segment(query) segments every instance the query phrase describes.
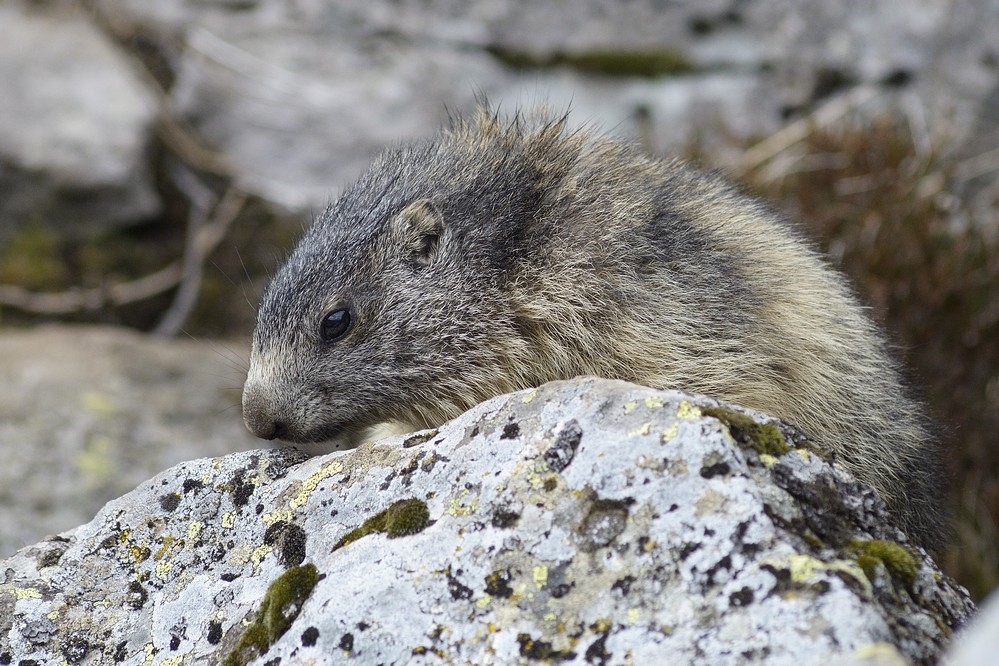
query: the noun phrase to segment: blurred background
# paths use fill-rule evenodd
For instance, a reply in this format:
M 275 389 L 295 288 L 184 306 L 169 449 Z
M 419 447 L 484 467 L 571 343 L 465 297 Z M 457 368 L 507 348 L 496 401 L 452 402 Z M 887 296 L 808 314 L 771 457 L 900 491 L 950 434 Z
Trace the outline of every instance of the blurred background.
M 956 517 L 954 543 L 941 564 L 979 599 L 999 583 L 999 37 L 999 0 L 701 0 L 694 2 L 659 0 L 3 0 L 0 4 L 0 491 L 0 556 L 90 519 L 101 505 L 177 461 L 259 446 L 243 429 L 238 405 L 254 311 L 262 289 L 305 225 L 387 144 L 432 134 L 452 112 L 469 112 L 480 94 L 507 111 L 542 102 L 659 155 L 679 155 L 720 170 L 796 218 L 849 277 L 910 368 L 912 385 L 923 392 L 946 444 L 953 493 L 942 498 Z

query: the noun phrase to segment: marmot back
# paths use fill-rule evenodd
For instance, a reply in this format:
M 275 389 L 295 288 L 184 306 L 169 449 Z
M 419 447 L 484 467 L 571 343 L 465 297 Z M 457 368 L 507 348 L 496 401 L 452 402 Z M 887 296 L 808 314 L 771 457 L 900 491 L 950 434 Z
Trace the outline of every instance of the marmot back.
M 269 286 L 260 309 L 243 401 L 245 423 L 259 437 L 300 442 L 351 442 L 364 429 L 389 420 L 415 428 L 437 426 L 490 397 L 553 380 L 592 375 L 696 392 L 767 412 L 800 427 L 881 495 L 906 532 L 932 550 L 943 544 L 942 467 L 935 441 L 927 434 L 918 405 L 907 396 L 883 340 L 838 274 L 777 214 L 713 176 L 676 163 L 649 158 L 632 148 L 584 131 L 568 131 L 563 120 L 546 116 L 508 120 L 482 110 L 474 121 L 457 120 L 436 138 L 386 151 L 314 224 Z

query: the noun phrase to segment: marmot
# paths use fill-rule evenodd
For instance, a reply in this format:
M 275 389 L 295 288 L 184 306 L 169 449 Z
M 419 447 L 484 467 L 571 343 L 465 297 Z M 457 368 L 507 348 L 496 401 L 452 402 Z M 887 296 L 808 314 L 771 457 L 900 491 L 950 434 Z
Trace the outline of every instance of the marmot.
M 673 161 L 663 161 L 588 130 L 569 130 L 565 118 L 545 112 L 504 118 L 483 107 L 474 118 L 455 118 L 437 137 L 388 150 L 316 220 L 267 289 L 259 310 L 242 405 L 246 424 L 259 437 L 299 443 L 346 440 L 374 424 L 397 421 L 412 429 L 438 426 L 490 397 L 554 380 L 591 375 L 696 392 L 766 412 L 801 428 L 880 494 L 904 530 L 923 546 L 937 550 L 944 540 L 942 463 L 917 403 L 908 397 L 883 339 L 845 283 L 787 220 L 717 177 Z

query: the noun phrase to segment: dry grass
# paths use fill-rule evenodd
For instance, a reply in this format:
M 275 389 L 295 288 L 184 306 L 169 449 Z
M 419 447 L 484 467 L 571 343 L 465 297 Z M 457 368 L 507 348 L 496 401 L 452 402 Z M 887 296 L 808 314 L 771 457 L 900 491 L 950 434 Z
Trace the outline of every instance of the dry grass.
M 956 522 L 954 540 L 942 565 L 979 599 L 999 584 L 999 282 L 999 217 L 978 218 L 951 193 L 956 186 L 957 165 L 923 137 L 914 137 L 906 123 L 882 119 L 871 124 L 836 129 L 815 128 L 780 156 L 783 164 L 775 173 L 773 159 L 757 166 L 743 176 L 749 186 L 801 221 L 847 274 L 897 346 L 912 373 L 913 384 L 925 389 L 924 395 L 942 429 L 953 481 L 950 502 Z

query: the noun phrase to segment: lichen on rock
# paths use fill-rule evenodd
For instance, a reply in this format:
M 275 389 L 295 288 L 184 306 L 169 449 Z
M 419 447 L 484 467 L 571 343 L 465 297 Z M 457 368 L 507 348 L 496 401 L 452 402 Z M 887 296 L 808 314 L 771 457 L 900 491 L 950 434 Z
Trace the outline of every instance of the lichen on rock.
M 771 445 L 784 427 L 762 414 L 734 409 L 768 433 L 764 452 L 740 439 L 755 427 L 731 417 L 708 398 L 605 380 L 577 379 L 492 399 L 438 429 L 432 438 L 401 436 L 306 460 L 292 450 L 252 451 L 175 466 L 106 506 L 89 524 L 0 561 L 0 657 L 44 663 L 74 659 L 136 664 L 159 658 L 244 664 L 257 658 L 286 664 L 343 657 L 362 663 L 513 663 L 525 659 L 567 663 L 725 663 L 796 664 L 857 658 L 873 649 L 915 663 L 931 663 L 974 609 L 966 594 L 890 524 L 879 498 L 833 463 L 789 443 L 786 453 Z

